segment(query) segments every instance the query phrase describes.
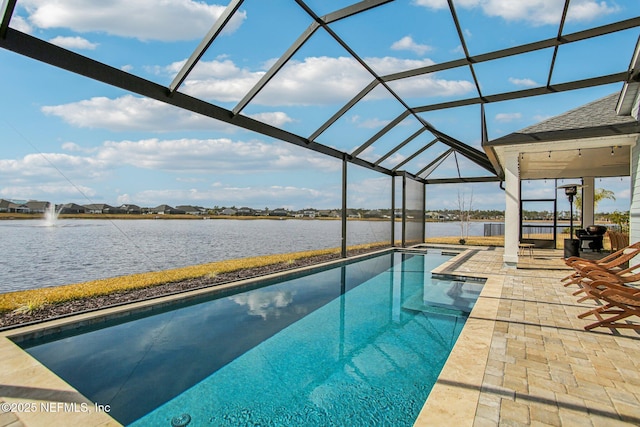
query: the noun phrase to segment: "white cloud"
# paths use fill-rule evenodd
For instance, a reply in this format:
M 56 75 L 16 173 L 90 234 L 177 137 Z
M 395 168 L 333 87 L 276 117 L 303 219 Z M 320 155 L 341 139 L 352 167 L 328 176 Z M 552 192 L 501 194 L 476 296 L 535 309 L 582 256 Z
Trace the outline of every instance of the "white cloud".
M 383 75 L 429 66 L 436 63 L 432 60 L 427 58 L 412 60 L 385 56 L 387 57 L 375 58 L 365 58 L 365 60 L 378 74 Z
M 391 121 L 387 120 L 383 120 L 378 118 L 372 118 L 363 120 L 358 116 L 354 116 L 348 120 L 349 122 L 355 125 L 359 128 L 372 129 L 377 129 L 382 127 L 386 125 Z
M 71 125 L 84 128 L 103 128 L 115 131 L 123 131 L 132 130 L 141 131 L 164 132 L 176 130 L 219 130 L 233 132 L 236 128 L 226 123 L 201 115 L 177 108 L 152 99 L 137 97 L 130 95 L 127 95 L 114 99 L 103 97 L 97 97 L 77 102 L 54 106 L 45 106 L 41 108 L 44 114 L 58 116 Z M 254 114 L 249 116 L 255 119 L 274 126 L 281 126 L 294 121 L 286 113 L 274 111 Z
M 77 144 L 72 142 L 67 142 L 62 144 L 62 149 L 66 151 L 76 152 L 81 151 L 83 151 L 83 148 Z
M 94 50 L 98 45 L 97 43 L 93 43 L 86 39 L 81 37 L 70 37 L 58 36 L 48 40 L 53 44 L 67 49 L 90 50 Z
M 108 165 L 100 159 L 87 156 L 76 156 L 67 154 L 55 153 L 39 153 L 37 154 L 29 154 L 20 159 L 0 159 L 0 177 L 11 180 L 15 179 L 19 180 L 25 178 L 36 178 L 44 180 L 55 179 L 60 179 L 63 175 L 68 178 L 72 178 L 84 176 L 95 177 L 101 176 Z
M 42 29 L 63 28 L 82 33 L 91 32 L 103 32 L 111 35 L 149 40 L 171 41 L 201 39 L 227 7 L 222 5 L 210 5 L 200 1 L 188 0 L 164 0 L 160 2 L 152 0 L 138 0 L 134 1 L 118 0 L 99 2 L 83 0 L 52 1 L 48 0 L 23 0 L 18 3 L 28 12 L 28 20 L 32 25 Z M 246 12 L 238 11 L 233 17 L 225 31 L 230 32 L 235 31 L 246 18 Z
M 348 190 L 348 205 L 359 208 L 366 207 L 380 207 L 389 206 L 391 193 L 391 182 L 388 177 L 377 177 L 375 178 L 366 178 L 349 183 Z
M 301 61 L 291 61 L 253 100 L 254 104 L 273 106 L 320 105 L 346 102 L 372 81 L 372 76 L 354 59 L 346 57 L 309 57 Z M 205 64 L 199 71 L 198 79 L 194 81 L 187 80 L 184 91 L 190 94 L 220 101 L 239 101 L 264 74 L 263 70 L 252 72 L 232 67 L 229 60 L 222 64 Z M 432 65 L 433 61 L 428 59 L 418 60 L 408 60 L 389 57 L 366 59 L 375 71 L 382 75 Z M 211 77 L 205 78 L 205 70 L 210 70 Z
M 23 199 L 50 200 L 54 201 L 74 198 L 79 199 L 85 197 L 92 197 L 96 195 L 96 191 L 90 187 L 79 185 L 73 185 L 63 182 L 58 183 L 6 186 L 0 187 L 0 198 L 4 198 L 9 199 L 14 198 Z
M 34 31 L 32 27 L 26 19 L 20 16 L 16 15 L 15 15 L 11 17 L 10 27 L 11 27 L 17 30 L 25 33 L 30 34 Z
M 521 119 L 523 114 L 519 113 L 499 113 L 495 115 L 495 120 L 501 122 L 508 122 Z
M 306 105 L 329 104 L 346 101 L 357 93 L 372 80 L 372 76 L 352 58 L 342 57 L 335 58 L 329 57 L 310 57 L 300 61 L 290 61 L 255 99 L 256 103 L 264 105 Z
M 411 36 L 406 36 L 393 43 L 391 47 L 392 50 L 407 50 L 413 52 L 418 55 L 421 56 L 428 52 L 432 50 L 432 47 L 428 45 L 416 43 Z
M 539 86 L 539 84 L 533 80 L 528 78 L 524 78 L 522 79 L 510 77 L 508 80 L 511 83 L 518 86 L 533 87 Z
M 308 57 L 301 61 L 290 61 L 252 101 L 252 105 L 277 106 L 322 105 L 346 102 L 371 82 L 373 77 L 356 61 L 348 57 Z M 229 59 L 220 58 L 212 61 L 200 62 L 180 89 L 183 93 L 217 102 L 239 102 L 264 74 L 264 70 L 251 70 L 237 66 Z M 419 93 L 428 93 L 432 96 L 455 95 L 473 90 L 473 83 L 466 81 L 454 81 L 438 79 L 433 76 L 421 76 L 394 82 L 403 96 L 413 96 Z M 380 76 L 431 65 L 433 61 L 429 59 L 412 60 L 388 57 L 365 59 Z M 185 61 L 179 61 L 164 67 L 154 67 L 152 72 L 173 77 Z M 377 99 L 381 96 L 390 96 L 386 91 L 371 93 L 366 99 Z
M 249 115 L 248 116 L 254 119 L 273 126 L 277 127 L 281 127 L 286 124 L 295 121 L 286 114 L 287 113 L 281 112 L 263 112 L 265 113 L 260 113 Z
M 242 174 L 249 170 L 253 173 L 268 171 L 297 170 L 306 170 L 310 169 L 332 171 L 339 169 L 339 161 L 304 150 L 292 150 L 296 148 L 284 142 L 267 143 L 260 141 L 235 141 L 226 138 L 212 139 L 189 139 L 161 140 L 156 138 L 136 141 L 105 142 L 95 156 L 102 161 L 112 165 L 126 164 L 137 168 L 178 172 L 212 173 L 211 171 Z
M 118 196 L 116 200 L 116 205 L 119 206 L 125 204 L 129 204 L 133 203 L 131 198 L 130 195 L 125 193 Z
M 126 95 L 119 98 L 96 97 L 82 101 L 54 106 L 45 106 L 40 109 L 46 114 L 58 116 L 71 125 L 84 128 L 105 128 L 114 131 L 139 130 L 160 132 L 174 130 L 205 129 L 214 130 L 231 129 L 231 126 L 208 117 L 177 108 L 151 99 Z
M 570 3 L 570 4 L 567 16 L 567 21 L 590 21 L 596 17 L 618 12 L 620 10 L 619 6 L 612 2 L 603 1 L 575 0 Z
M 306 176 L 313 173 L 333 177 L 341 170 L 341 161 L 281 142 L 267 143 L 260 141 L 233 141 L 229 139 L 187 139 L 169 140 L 149 139 L 136 141 L 105 142 L 101 146 L 88 149 L 73 143 L 65 143 L 64 147 L 69 153 L 53 153 L 31 154 L 19 159 L 0 159 L 0 198 L 28 198 L 85 203 L 97 195 L 111 203 L 118 196 L 118 202 L 132 201 L 137 204 L 182 203 L 217 200 L 228 200 L 232 203 L 265 206 L 293 204 L 325 206 L 332 205 L 340 190 L 317 181 L 318 189 L 300 185 L 284 186 L 270 185 L 282 172 L 291 177 L 297 173 Z M 246 186 L 219 182 L 219 176 L 236 181 L 244 181 L 249 170 L 257 185 Z M 126 195 L 121 197 L 119 189 L 109 188 L 127 184 Z M 174 188 L 161 176 L 172 178 L 179 188 Z M 109 193 L 99 195 L 97 189 L 109 182 L 108 187 L 99 191 Z
M 469 9 L 480 8 L 486 16 L 499 17 L 510 22 L 524 21 L 534 25 L 558 25 L 564 2 L 557 0 L 532 0 L 524 1 L 502 0 L 459 0 L 454 3 L 457 7 Z M 610 1 L 594 0 L 575 0 L 570 3 L 566 21 L 591 21 L 599 16 L 617 12 L 619 8 L 616 4 Z M 448 7 L 446 0 L 415 0 L 413 4 L 433 9 L 444 9 Z
M 534 115 L 533 118 L 536 122 L 540 122 L 551 118 L 554 115 Z
M 429 75 L 428 75 L 393 81 L 388 84 L 401 96 L 408 99 L 415 97 L 423 97 L 456 96 L 465 94 L 472 91 L 476 88 L 472 82 L 465 80 L 451 80 L 439 79 Z
M 162 140 L 153 138 L 135 141 L 108 141 L 97 147 L 86 149 L 74 143 L 65 143 L 63 147 L 68 151 L 82 153 L 78 155 L 62 153 L 47 153 L 29 154 L 20 159 L 0 159 L 0 178 L 6 182 L 33 179 L 47 181 L 64 177 L 71 179 L 82 178 L 96 179 L 106 176 L 119 167 L 129 166 L 134 168 L 168 172 L 191 173 L 199 173 L 224 172 L 225 174 L 244 173 L 249 170 L 255 173 L 299 170 L 303 171 L 316 170 L 331 172 L 340 170 L 340 161 L 282 142 L 268 143 L 256 140 L 246 141 L 235 141 L 226 138 L 214 139 L 186 139 Z
M 415 0 L 412 2 L 416 5 L 426 7 L 433 9 L 444 9 L 448 7 L 447 0 Z

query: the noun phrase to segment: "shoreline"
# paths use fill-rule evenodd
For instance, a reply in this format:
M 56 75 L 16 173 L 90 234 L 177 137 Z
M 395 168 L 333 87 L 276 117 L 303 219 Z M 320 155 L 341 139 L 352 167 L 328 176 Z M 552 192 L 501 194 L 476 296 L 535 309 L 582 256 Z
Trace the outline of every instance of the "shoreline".
M 319 264 L 329 261 L 341 259 L 340 249 L 330 249 L 237 259 L 176 269 L 129 275 L 81 283 L 11 292 L 0 295 L 0 330 L 4 330 L 61 317 L 65 317 L 90 311 L 142 301 L 202 288 L 213 287 L 240 280 L 254 278 Z M 364 254 L 391 247 L 389 244 L 368 244 L 348 248 L 347 257 Z
M 117 220 L 219 220 L 311 220 L 325 220 L 338 221 L 342 218 L 336 217 L 315 217 L 271 216 L 253 216 L 209 215 L 173 214 L 61 214 L 56 218 L 59 220 Z M 41 214 L 28 214 L 0 213 L 0 220 L 38 220 L 42 221 L 45 220 L 45 216 Z M 370 221 L 389 221 L 391 218 L 348 218 L 349 221 L 355 220 Z M 397 222 L 401 218 L 396 218 Z

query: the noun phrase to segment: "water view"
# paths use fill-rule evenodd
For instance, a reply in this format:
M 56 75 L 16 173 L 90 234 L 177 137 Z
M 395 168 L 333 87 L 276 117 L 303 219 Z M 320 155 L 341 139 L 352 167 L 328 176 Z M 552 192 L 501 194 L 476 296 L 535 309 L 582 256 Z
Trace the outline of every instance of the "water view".
M 332 220 L 78 220 L 57 220 L 49 218 L 45 220 L 22 220 L 0 221 L 2 240 L 0 247 L 0 293 L 67 284 L 143 272 L 161 270 L 243 257 L 340 247 L 341 235 L 341 222 Z M 388 222 L 368 221 L 349 221 L 347 245 L 353 245 L 390 240 L 390 226 Z M 460 234 L 459 223 L 427 223 L 427 236 L 456 236 Z M 483 223 L 471 223 L 470 235 L 483 235 Z M 396 239 L 400 236 L 400 224 L 396 223 Z

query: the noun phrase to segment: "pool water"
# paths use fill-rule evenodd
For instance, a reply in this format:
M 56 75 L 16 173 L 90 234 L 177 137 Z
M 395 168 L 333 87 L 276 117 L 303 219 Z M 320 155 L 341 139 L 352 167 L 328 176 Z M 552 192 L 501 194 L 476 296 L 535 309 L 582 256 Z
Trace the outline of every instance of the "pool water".
M 112 416 L 122 423 L 137 426 L 167 426 L 189 418 L 189 426 L 259 425 L 263 426 L 346 425 L 412 425 L 438 376 L 459 334 L 482 285 L 478 283 L 432 279 L 430 271 L 451 257 L 437 253 L 424 255 L 394 252 L 236 294 L 195 303 L 124 323 L 62 337 L 52 337 L 19 344 L 31 354 L 94 402 L 110 406 Z

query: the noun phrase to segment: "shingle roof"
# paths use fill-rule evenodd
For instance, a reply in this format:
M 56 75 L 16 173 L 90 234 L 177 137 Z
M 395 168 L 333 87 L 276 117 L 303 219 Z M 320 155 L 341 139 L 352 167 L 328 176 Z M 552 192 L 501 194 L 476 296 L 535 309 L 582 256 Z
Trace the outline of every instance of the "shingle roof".
M 518 131 L 500 138 L 490 141 L 484 145 L 488 146 L 574 139 L 626 134 L 640 133 L 640 124 L 633 117 L 616 115 L 616 106 L 619 94 L 615 93 L 608 96 Z

